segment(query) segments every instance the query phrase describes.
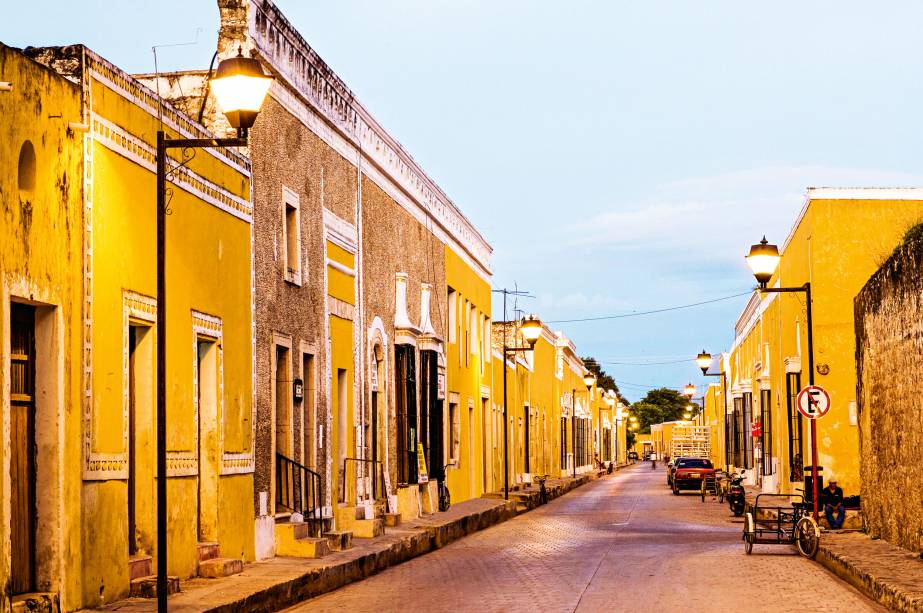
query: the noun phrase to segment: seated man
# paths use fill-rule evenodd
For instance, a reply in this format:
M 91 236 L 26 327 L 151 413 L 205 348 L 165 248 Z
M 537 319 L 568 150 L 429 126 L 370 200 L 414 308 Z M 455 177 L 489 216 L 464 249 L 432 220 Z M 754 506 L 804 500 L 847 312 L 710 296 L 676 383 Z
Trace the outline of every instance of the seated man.
M 843 490 L 837 486 L 837 482 L 835 478 L 831 478 L 828 487 L 824 489 L 822 497 L 824 504 L 824 510 L 826 518 L 831 529 L 837 530 L 841 529 L 845 518 L 845 509 L 843 505 Z

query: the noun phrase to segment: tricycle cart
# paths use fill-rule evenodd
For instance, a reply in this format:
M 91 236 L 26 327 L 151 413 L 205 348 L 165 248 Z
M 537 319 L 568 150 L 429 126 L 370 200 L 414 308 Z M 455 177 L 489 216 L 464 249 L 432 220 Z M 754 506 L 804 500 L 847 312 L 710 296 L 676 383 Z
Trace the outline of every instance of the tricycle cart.
M 745 552 L 750 555 L 754 544 L 795 545 L 802 556 L 812 559 L 818 551 L 820 538 L 820 529 L 810 514 L 801 494 L 758 494 L 754 503 L 746 513 L 742 538 L 745 543 Z
M 701 490 L 701 500 L 705 503 L 705 498 L 710 495 L 714 498 L 718 499 L 719 503 L 724 503 L 724 493 L 726 488 L 726 484 L 729 479 L 728 473 L 722 470 L 718 469 L 711 475 L 706 476 L 702 481 Z

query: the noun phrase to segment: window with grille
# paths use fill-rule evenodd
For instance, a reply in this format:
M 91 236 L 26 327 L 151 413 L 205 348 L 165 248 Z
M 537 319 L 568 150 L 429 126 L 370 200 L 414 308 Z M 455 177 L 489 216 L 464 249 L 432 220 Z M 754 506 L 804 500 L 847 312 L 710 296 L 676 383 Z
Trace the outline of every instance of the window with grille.
M 751 392 L 745 392 L 742 399 L 743 417 L 743 426 L 743 467 L 748 469 L 753 468 L 753 447 L 752 424 L 753 417 L 752 396 Z
M 775 472 L 772 460 L 773 455 L 772 442 L 772 419 L 771 390 L 760 390 L 760 419 L 762 427 L 761 436 L 761 470 L 763 475 L 770 475 Z
M 567 437 L 567 418 L 562 416 L 560 422 L 560 466 L 561 470 L 566 470 Z
M 794 482 L 801 482 L 803 478 L 803 456 L 802 451 L 803 429 L 802 417 L 796 406 L 797 395 L 800 390 L 800 372 L 786 374 L 786 403 L 788 430 L 789 481 Z
M 744 463 L 743 456 L 743 448 L 744 450 L 743 438 L 745 431 L 744 427 L 742 406 L 743 400 L 741 397 L 735 397 L 734 402 L 733 421 L 734 425 L 733 434 L 733 462 L 735 467 L 743 467 Z
M 397 464 L 398 482 L 404 484 L 412 484 L 418 481 L 416 449 L 417 445 L 416 412 L 415 349 L 412 345 L 395 345 L 395 375 L 396 419 L 397 441 L 401 448 L 397 454 Z

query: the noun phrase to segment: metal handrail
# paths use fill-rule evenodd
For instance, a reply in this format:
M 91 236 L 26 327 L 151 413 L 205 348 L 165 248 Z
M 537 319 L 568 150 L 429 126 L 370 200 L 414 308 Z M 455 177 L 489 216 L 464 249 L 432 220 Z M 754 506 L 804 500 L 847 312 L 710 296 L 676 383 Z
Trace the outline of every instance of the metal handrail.
M 343 459 L 343 477 L 340 481 L 340 495 L 339 499 L 345 502 L 345 486 L 347 471 L 347 463 L 351 461 L 353 462 L 372 465 L 374 474 L 372 480 L 372 496 L 375 501 L 379 500 L 379 492 L 382 491 L 384 496 L 388 493 L 384 491 L 384 482 L 383 463 L 378 460 L 372 460 L 363 458 L 347 457 Z M 382 480 L 382 486 L 379 491 L 379 480 Z
M 276 504 L 300 514 L 316 529 L 322 527 L 322 503 L 321 478 L 318 473 L 281 454 L 276 453 Z

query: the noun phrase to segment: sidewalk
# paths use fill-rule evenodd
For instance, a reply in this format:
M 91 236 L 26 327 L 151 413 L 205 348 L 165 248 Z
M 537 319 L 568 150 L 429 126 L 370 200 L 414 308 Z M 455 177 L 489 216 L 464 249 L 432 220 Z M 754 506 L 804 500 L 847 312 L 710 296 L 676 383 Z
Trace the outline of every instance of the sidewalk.
M 845 532 L 841 533 L 825 531 L 822 535 L 817 561 L 867 596 L 893 611 L 923 613 L 923 560 L 918 555 L 882 540 L 873 540 L 864 533 L 856 532 Z
M 857 524 L 861 525 L 861 517 L 855 512 L 852 523 L 843 524 L 848 529 L 841 531 L 830 531 L 824 518 L 819 522 L 824 528 L 816 561 L 867 596 L 890 610 L 911 613 L 923 613 L 923 560 L 916 554 L 881 540 L 874 540 L 859 530 L 850 528 Z M 759 490 L 747 486 L 747 504 L 752 505 Z
M 467 535 L 505 521 L 538 505 L 538 488 L 530 487 L 511 493 L 508 501 L 491 497 L 477 498 L 453 505 L 447 512 L 428 515 L 395 527 L 387 527 L 384 535 L 371 539 L 354 539 L 352 548 L 330 554 L 320 559 L 278 557 L 245 565 L 242 573 L 218 579 L 194 578 L 181 582 L 181 592 L 168 598 L 170 612 L 193 612 L 274 611 L 333 590 L 448 544 Z M 548 480 L 546 485 L 550 500 L 601 476 L 596 471 L 571 478 Z M 156 599 L 130 598 L 112 603 L 95 611 L 117 611 L 121 613 L 156 612 Z

